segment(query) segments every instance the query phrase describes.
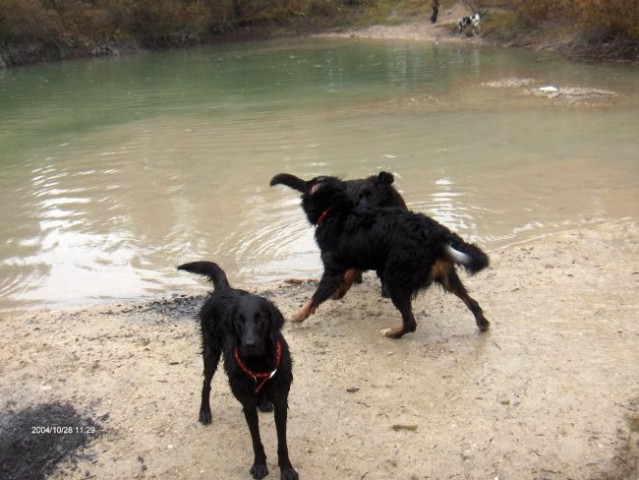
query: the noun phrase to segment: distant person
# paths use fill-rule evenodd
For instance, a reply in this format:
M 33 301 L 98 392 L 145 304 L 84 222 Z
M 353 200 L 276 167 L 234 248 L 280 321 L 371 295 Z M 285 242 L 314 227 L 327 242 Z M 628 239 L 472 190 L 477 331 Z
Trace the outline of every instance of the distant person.
M 432 3 L 432 14 L 430 19 L 432 23 L 436 23 L 440 6 L 441 4 L 440 0 L 433 0 Z

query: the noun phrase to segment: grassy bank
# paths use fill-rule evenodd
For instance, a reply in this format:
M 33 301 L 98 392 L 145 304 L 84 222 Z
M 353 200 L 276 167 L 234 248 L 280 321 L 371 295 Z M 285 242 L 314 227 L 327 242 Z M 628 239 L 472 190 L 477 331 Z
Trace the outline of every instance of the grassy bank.
M 266 0 L 258 2 L 247 0 L 3 0 L 0 4 L 0 67 L 84 56 L 112 55 L 143 48 L 179 47 L 220 41 L 291 36 L 347 27 L 425 19 L 430 12 L 431 0 Z M 538 46 L 580 56 L 635 60 L 639 59 L 639 2 L 635 0 L 502 0 L 443 0 L 442 9 L 461 1 L 469 12 L 480 11 L 484 14 L 484 38 L 490 41 L 521 46 Z
M 557 52 L 572 58 L 639 61 L 639 0 L 534 0 L 512 0 L 510 1 L 486 1 L 464 2 L 484 6 L 484 10 L 489 12 L 483 33 L 490 41 L 504 45 L 535 48 Z

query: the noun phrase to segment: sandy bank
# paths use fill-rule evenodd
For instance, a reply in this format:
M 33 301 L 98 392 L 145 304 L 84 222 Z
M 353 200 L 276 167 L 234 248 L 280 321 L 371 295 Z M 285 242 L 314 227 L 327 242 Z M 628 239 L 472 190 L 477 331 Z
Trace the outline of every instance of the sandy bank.
M 324 33 L 316 36 L 325 37 L 383 39 L 414 40 L 418 41 L 439 42 L 468 42 L 481 43 L 481 36 L 466 35 L 460 36 L 457 32 L 457 23 L 460 17 L 469 15 L 468 10 L 458 1 L 450 8 L 442 9 L 437 23 L 433 24 L 426 18 L 421 21 L 414 21 L 393 25 L 374 25 L 369 27 L 349 29 L 339 32 Z
M 302 479 L 316 479 L 541 478 L 636 479 L 639 435 L 639 303 L 635 294 L 639 281 L 639 225 L 631 221 L 597 224 L 491 253 L 492 268 L 464 281 L 474 297 L 480 302 L 493 326 L 488 334 L 478 334 L 472 316 L 456 298 L 433 288 L 415 302 L 418 331 L 396 342 L 383 337 L 379 331 L 400 321 L 389 301 L 379 298 L 377 280 L 369 274 L 364 284 L 354 288 L 344 300 L 328 303 L 302 325 L 287 325 L 286 334 L 295 358 L 295 380 L 290 399 L 289 454 Z M 198 330 L 194 317 L 206 285 L 195 296 L 177 296 L 155 302 L 11 316 L 0 321 L 1 416 L 0 477 L 8 478 L 17 465 L 35 465 L 34 458 L 56 457 L 46 449 L 83 447 L 81 456 L 48 466 L 56 472 L 49 478 L 249 479 L 250 441 L 239 404 L 230 395 L 224 375 L 218 375 L 213 382 L 213 425 L 205 427 L 197 423 L 201 370 Z M 261 290 L 289 316 L 311 295 L 314 282 L 297 285 L 277 284 Z M 271 415 L 260 416 L 272 479 L 277 477 L 274 424 Z M 74 432 L 35 433 L 32 427 L 49 427 L 70 411 L 66 420 Z M 84 441 L 62 448 L 59 443 L 73 438 L 69 435 L 84 435 Z

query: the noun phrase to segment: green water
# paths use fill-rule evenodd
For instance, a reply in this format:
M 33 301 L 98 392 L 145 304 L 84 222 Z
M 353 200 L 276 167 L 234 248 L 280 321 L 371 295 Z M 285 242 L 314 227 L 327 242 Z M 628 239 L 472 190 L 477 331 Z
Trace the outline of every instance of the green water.
M 341 39 L 306 39 L 173 51 L 30 67 L 0 72 L 0 309 L 76 305 L 192 290 L 197 281 L 173 270 L 181 262 L 205 258 L 220 262 L 234 283 L 259 283 L 295 277 L 317 276 L 321 270 L 317 249 L 293 191 L 267 186 L 275 173 L 288 172 L 304 177 L 330 173 L 354 179 L 385 169 L 396 173 L 396 183 L 412 209 L 428 214 L 489 250 L 591 221 L 639 216 L 639 68 L 607 64 L 580 64 L 530 52 L 414 42 Z M 558 85 L 560 92 L 544 94 L 539 87 Z

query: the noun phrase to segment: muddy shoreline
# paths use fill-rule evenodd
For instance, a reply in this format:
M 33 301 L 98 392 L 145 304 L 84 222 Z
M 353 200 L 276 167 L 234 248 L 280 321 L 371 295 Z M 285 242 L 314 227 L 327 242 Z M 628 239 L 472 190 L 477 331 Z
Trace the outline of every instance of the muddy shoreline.
M 379 297 L 377 279 L 370 274 L 341 301 L 328 302 L 303 325 L 286 324 L 285 334 L 293 352 L 295 379 L 290 398 L 289 448 L 292 462 L 302 478 L 379 479 L 575 478 L 602 479 L 637 479 L 639 455 L 639 303 L 634 294 L 639 284 L 639 224 L 631 220 L 599 223 L 491 252 L 491 269 L 463 280 L 492 323 L 490 333 L 479 334 L 471 315 L 457 299 L 434 288 L 419 296 L 414 306 L 419 329 L 398 341 L 385 338 L 379 331 L 400 321 L 390 302 Z M 192 292 L 171 292 L 159 300 L 70 310 L 5 315 L 0 322 L 0 386 L 1 477 L 9 479 L 34 458 L 24 452 L 50 448 L 50 463 L 30 472 L 33 478 L 75 479 L 92 478 L 130 479 L 135 478 L 249 478 L 250 440 L 239 405 L 231 396 L 222 371 L 213 381 L 213 425 L 204 427 L 197 420 L 201 372 L 199 336 L 195 315 L 209 285 L 195 283 Z M 313 279 L 292 286 L 284 282 L 258 288 L 243 286 L 271 298 L 288 317 L 309 298 L 316 283 Z M 262 431 L 272 478 L 277 478 L 273 416 L 262 414 Z M 45 429 L 56 423 L 72 428 L 71 433 Z M 82 442 L 70 442 L 66 435 L 83 435 Z M 69 418 L 61 422 L 59 413 L 67 411 Z M 48 419 L 46 411 L 58 412 Z

